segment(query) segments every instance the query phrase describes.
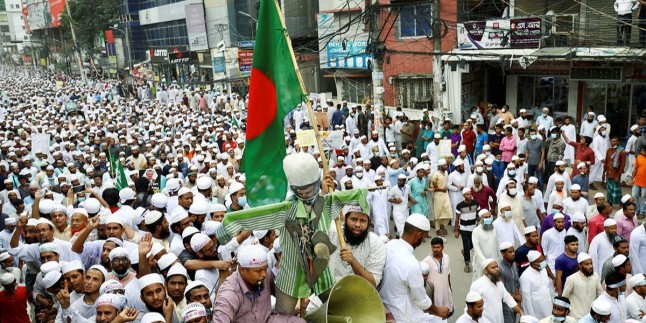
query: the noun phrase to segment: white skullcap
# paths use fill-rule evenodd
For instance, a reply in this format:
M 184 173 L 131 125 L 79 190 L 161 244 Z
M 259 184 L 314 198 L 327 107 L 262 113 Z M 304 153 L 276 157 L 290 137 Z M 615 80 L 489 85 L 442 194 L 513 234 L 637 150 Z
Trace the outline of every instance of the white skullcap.
M 227 210 L 226 206 L 222 205 L 224 204 L 217 203 L 215 204 L 211 204 L 210 212 L 222 212 L 222 211 L 226 212 Z
M 529 315 L 524 315 L 522 316 L 521 317 L 519 323 L 538 323 L 539 321 L 536 317 Z
M 490 211 L 486 209 L 482 209 L 478 212 L 478 216 L 481 217 L 485 214 L 490 214 Z
M 456 159 L 453 163 L 453 165 L 457 167 L 457 166 L 464 165 L 464 162 L 460 159 Z
M 193 194 L 193 193 L 190 188 L 184 187 L 183 187 L 179 189 L 178 196 L 182 196 L 182 195 L 190 193 L 192 196 Z
M 0 284 L 4 286 L 10 285 L 11 284 L 16 281 L 15 277 L 13 274 L 9 273 L 5 273 L 1 275 L 0 276 Z
M 89 214 L 96 214 L 100 211 L 101 207 L 101 204 L 97 199 L 93 198 L 87 198 L 83 203 L 83 207 L 87 212 Z
M 613 266 L 614 267 L 618 267 L 624 264 L 628 258 L 624 255 L 623 254 L 619 254 L 619 255 L 613 257 L 611 261 Z
M 55 202 L 51 200 L 47 199 L 41 199 L 41 200 L 38 207 L 40 213 L 45 214 L 51 214 L 55 206 Z
M 204 306 L 201 304 L 197 302 L 192 302 L 194 303 L 187 304 L 182 311 L 181 315 L 182 315 L 183 322 L 187 322 L 197 318 L 203 317 L 207 317 L 207 312 Z
M 557 166 L 561 166 L 565 165 L 565 162 L 560 160 L 556 162 L 555 165 Z
M 213 182 L 211 178 L 209 177 L 204 176 L 199 178 L 198 178 L 196 182 L 197 188 L 200 190 L 206 190 L 212 186 Z
M 646 285 L 646 277 L 642 274 L 636 274 L 629 279 L 629 282 L 632 287 L 633 288 L 637 287 L 644 286 Z
M 179 222 L 188 217 L 188 212 L 181 207 L 177 207 L 175 208 L 174 208 L 171 214 L 171 223 L 174 224 Z
M 155 312 L 151 312 L 144 315 L 141 320 L 141 323 L 164 323 L 166 322 L 164 317 L 160 314 Z
M 221 227 L 221 222 L 217 221 L 205 221 L 202 225 L 202 233 L 208 236 L 212 236 L 216 234 L 217 229 Z
M 413 213 L 407 218 L 405 222 L 423 231 L 430 231 L 430 223 L 427 217 L 421 214 L 417 213 Z
M 528 182 L 532 184 L 536 184 L 538 183 L 538 179 L 537 178 L 532 176 L 532 178 L 531 176 L 528 180 Z
M 61 278 L 63 276 L 61 272 L 59 271 L 52 271 L 48 273 L 42 278 L 42 282 L 46 289 L 49 288 L 53 287 Z
M 639 127 L 638 125 L 634 125 L 630 127 L 630 131 L 634 131 L 638 129 Z
M 153 194 L 150 201 L 151 205 L 155 207 L 156 208 L 164 208 L 167 206 L 168 198 L 165 194 L 160 193 L 156 193 L 154 194 Z
M 182 233 L 182 239 L 183 239 L 193 234 L 200 232 L 199 229 L 196 228 L 192 226 L 188 226 L 190 227 L 185 228 Z
M 471 188 L 469 187 L 465 187 L 462 191 L 462 193 L 463 195 L 467 193 L 470 193 L 471 192 Z
M 175 178 L 170 178 L 166 183 L 166 184 L 165 188 L 171 193 L 173 193 L 179 189 L 180 189 L 180 184 L 179 180 Z
M 561 213 L 560 212 L 555 214 L 554 213 L 553 220 L 559 219 L 563 219 L 566 217 Z
M 564 177 L 559 175 L 558 175 L 554 177 L 554 181 L 555 183 L 558 182 L 564 182 Z
M 238 254 L 238 262 L 241 267 L 246 268 L 259 268 L 264 266 L 268 264 L 267 257 L 267 252 L 263 250 L 263 248 L 258 245 L 250 245 L 243 248 Z
M 172 265 L 168 271 L 167 275 L 167 278 L 176 275 L 180 275 L 184 276 L 188 280 L 189 278 L 188 273 L 185 267 L 180 263 L 176 263 Z
M 105 305 L 109 305 L 117 309 L 117 311 L 118 311 L 122 310 L 126 303 L 126 299 L 125 296 L 118 294 L 108 293 L 110 294 L 103 294 L 96 299 L 95 304 L 95 308 L 99 306 Z
M 483 298 L 480 293 L 473 291 L 472 291 L 468 293 L 466 297 L 466 303 L 473 303 L 478 301 L 483 300 Z
M 160 219 L 163 215 L 161 212 L 157 211 L 148 211 L 144 217 L 145 224 L 148 225 L 154 223 Z
M 206 201 L 198 200 L 193 202 L 189 208 L 189 214 L 200 215 L 209 213 L 210 209 L 210 205 Z
M 108 273 L 105 267 L 101 265 L 92 265 L 88 270 L 88 271 L 93 269 L 96 270 L 100 271 L 102 274 L 104 279 L 104 281 L 108 274 Z
M 101 295 L 104 294 L 117 290 L 123 290 L 124 286 L 118 281 L 114 279 L 110 279 L 101 284 L 99 291 Z
M 120 190 L 119 195 L 120 201 L 122 204 L 128 201 L 128 200 L 132 200 L 135 199 L 136 195 L 135 192 L 131 188 L 127 187 Z
M 609 227 L 617 224 L 616 220 L 609 218 L 604 221 L 604 227 Z
M 624 194 L 626 195 L 622 196 L 621 201 L 622 204 L 626 203 L 631 197 L 632 196 L 628 194 Z
M 399 179 L 403 179 L 405 180 L 407 179 L 406 175 L 402 174 L 399 174 L 397 178 L 399 181 Z
M 421 261 L 419 262 L 421 269 L 422 275 L 428 275 L 430 272 L 430 267 L 427 262 L 423 261 Z
M 588 254 L 584 252 L 582 252 L 577 255 L 577 263 L 580 263 L 589 259 L 591 259 L 591 256 Z
M 586 219 L 582 212 L 575 212 L 570 218 L 571 222 L 586 222 Z
M 205 283 L 199 280 L 195 280 L 195 281 L 189 281 L 185 289 L 184 293 L 187 293 L 193 289 L 199 287 L 206 287 Z
M 156 243 L 153 243 L 151 250 L 147 256 L 147 257 L 154 256 L 155 256 L 160 253 L 160 252 L 165 250 L 164 246 L 160 243 L 154 242 Z
M 171 266 L 174 262 L 178 260 L 178 258 L 175 254 L 171 253 L 167 253 L 167 254 L 162 255 L 157 262 L 159 269 L 163 271 L 164 270 Z
M 600 315 L 610 315 L 611 313 L 611 304 L 601 299 L 597 299 L 592 303 L 591 308 L 594 312 Z
M 571 191 L 579 191 L 581 190 L 581 186 L 578 184 L 573 184 L 570 188 Z
M 524 234 L 526 235 L 533 232 L 536 232 L 537 230 L 535 226 L 529 226 L 524 228 Z
M 50 226 L 52 228 L 54 227 L 53 223 L 49 220 L 45 218 L 42 217 L 37 220 L 37 225 L 40 224 L 46 224 Z
M 53 243 L 44 243 L 39 246 L 39 253 L 48 252 L 53 252 L 60 255 L 60 250 L 59 252 L 58 246 Z
M 530 250 L 527 255 L 528 260 L 531 262 L 533 262 L 537 260 L 542 254 L 538 251 L 534 250 Z
M 228 195 L 231 195 L 245 188 L 244 185 L 238 182 L 234 182 L 229 185 Z
M 578 169 L 580 169 L 584 167 L 585 165 L 586 167 L 586 163 L 582 162 L 580 162 L 577 166 Z
M 488 258 L 486 259 L 485 259 L 482 265 L 483 267 L 483 269 L 487 267 L 490 264 L 494 262 L 498 262 L 494 259 L 492 258 Z
M 513 244 L 510 242 L 506 241 L 501 243 L 500 242 L 499 249 L 501 251 L 506 250 L 511 247 L 513 247 Z
M 74 261 L 62 263 L 61 268 L 62 273 L 65 274 L 75 270 L 79 270 L 84 273 L 85 269 L 83 263 L 79 260 L 74 260 Z
M 115 258 L 120 257 L 125 257 L 129 258 L 129 254 L 127 249 L 123 247 L 116 247 L 110 251 L 109 256 L 110 261 L 111 261 Z
M 594 199 L 601 198 L 605 198 L 605 196 L 602 192 L 598 192 L 594 195 Z
M 151 273 L 139 278 L 139 282 L 138 280 L 140 290 L 142 290 L 146 287 L 153 284 L 158 283 L 162 285 L 164 284 L 164 280 L 162 276 L 158 274 L 154 273 Z
M 190 242 L 191 247 L 195 253 L 196 252 L 201 251 L 204 246 L 211 240 L 207 235 L 201 233 L 197 233 L 191 237 Z
M 7 217 L 9 218 L 5 218 L 4 222 L 5 226 L 12 226 L 17 225 L 17 219 L 12 217 Z
M 50 272 L 53 271 L 59 271 L 61 270 L 61 266 L 58 262 L 54 261 L 50 261 L 45 263 L 40 266 L 40 270 L 43 275 L 45 275 Z
M 11 255 L 7 252 L 2 252 L 4 253 L 0 253 L 0 262 L 7 260 Z
M 287 178 L 289 185 L 298 187 L 312 184 L 320 179 L 319 166 L 315 158 L 311 154 L 300 152 L 302 153 L 297 153 L 286 156 L 283 161 L 283 169 Z
M 110 215 L 106 217 L 106 224 L 115 223 L 119 224 L 119 225 L 123 226 L 123 222 L 122 219 L 115 215 Z
M 458 152 L 466 151 L 466 146 L 464 145 L 460 145 L 458 148 Z
M 442 158 L 440 158 L 437 163 L 438 166 L 443 166 L 447 164 L 447 163 L 446 159 Z
M 269 230 L 254 230 L 253 233 L 252 233 L 255 238 L 259 240 L 263 238 L 267 235 L 268 231 Z

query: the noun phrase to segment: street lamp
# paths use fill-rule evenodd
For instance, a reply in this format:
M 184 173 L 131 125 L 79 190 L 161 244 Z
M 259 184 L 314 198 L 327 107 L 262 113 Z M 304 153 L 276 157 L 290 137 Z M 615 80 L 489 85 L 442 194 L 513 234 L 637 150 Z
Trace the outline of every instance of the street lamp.
M 108 27 L 111 29 L 119 31 L 125 35 L 125 39 L 127 47 L 127 56 L 129 73 L 132 73 L 132 62 L 131 53 L 130 42 L 129 33 L 119 28 L 118 29 L 118 24 L 113 24 L 115 25 Z

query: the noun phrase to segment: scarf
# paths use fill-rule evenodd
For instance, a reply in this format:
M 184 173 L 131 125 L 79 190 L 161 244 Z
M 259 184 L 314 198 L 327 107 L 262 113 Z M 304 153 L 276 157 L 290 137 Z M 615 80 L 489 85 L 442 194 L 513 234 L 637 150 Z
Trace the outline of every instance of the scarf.
M 618 168 L 619 166 L 619 160 L 620 152 L 623 151 L 624 148 L 621 146 L 617 146 L 616 150 L 615 151 L 612 155 L 611 157 L 612 159 L 612 167 L 614 168 Z

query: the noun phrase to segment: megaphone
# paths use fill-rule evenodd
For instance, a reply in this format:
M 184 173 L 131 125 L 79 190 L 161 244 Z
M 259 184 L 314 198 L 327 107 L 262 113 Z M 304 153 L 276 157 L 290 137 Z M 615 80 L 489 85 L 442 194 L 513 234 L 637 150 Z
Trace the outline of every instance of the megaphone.
M 365 278 L 357 275 L 349 275 L 336 282 L 332 288 L 328 299 L 322 306 L 305 317 L 308 322 L 317 323 L 344 323 L 361 322 L 382 323 L 386 323 L 386 316 L 384 307 L 379 294 L 373 285 L 368 282 Z

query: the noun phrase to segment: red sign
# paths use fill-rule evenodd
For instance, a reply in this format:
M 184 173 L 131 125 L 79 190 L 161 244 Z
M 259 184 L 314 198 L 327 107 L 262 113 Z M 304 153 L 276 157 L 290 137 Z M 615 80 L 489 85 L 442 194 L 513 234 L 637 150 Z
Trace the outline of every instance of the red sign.
M 107 43 L 109 44 L 113 44 L 115 42 L 114 38 L 114 34 L 112 30 L 106 30 L 105 33 L 105 38 Z
M 65 7 L 65 1 L 67 0 L 48 0 L 50 8 L 51 20 L 52 21 L 51 26 L 54 27 L 58 27 L 61 25 L 60 18 L 63 11 Z
M 239 63 L 238 61 L 239 69 L 241 76 L 249 76 L 251 72 L 253 61 L 253 50 L 240 50 L 238 51 Z

